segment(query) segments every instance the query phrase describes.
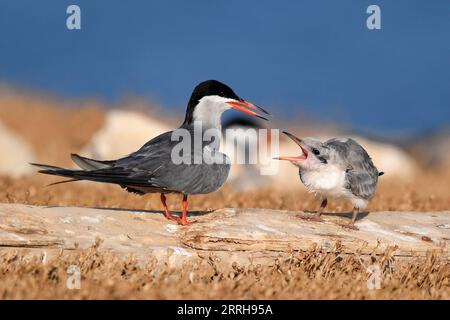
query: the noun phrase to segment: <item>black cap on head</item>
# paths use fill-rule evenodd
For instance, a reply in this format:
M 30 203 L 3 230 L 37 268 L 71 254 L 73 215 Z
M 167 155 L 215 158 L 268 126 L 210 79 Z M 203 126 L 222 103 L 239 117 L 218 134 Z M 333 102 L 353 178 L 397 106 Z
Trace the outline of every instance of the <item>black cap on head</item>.
M 215 95 L 222 97 L 231 99 L 240 100 L 240 99 L 234 92 L 231 88 L 224 84 L 216 80 L 208 80 L 203 82 L 202 82 L 195 87 L 191 96 L 190 101 L 194 101 L 198 102 L 202 98 L 206 96 L 210 96 Z
M 202 82 L 195 87 L 189 100 L 186 113 L 186 117 L 184 121 L 185 124 L 192 122 L 193 112 L 200 99 L 206 96 L 214 96 L 214 95 L 226 98 L 234 99 L 238 101 L 242 99 L 238 97 L 231 88 L 224 84 L 216 80 L 207 80 Z

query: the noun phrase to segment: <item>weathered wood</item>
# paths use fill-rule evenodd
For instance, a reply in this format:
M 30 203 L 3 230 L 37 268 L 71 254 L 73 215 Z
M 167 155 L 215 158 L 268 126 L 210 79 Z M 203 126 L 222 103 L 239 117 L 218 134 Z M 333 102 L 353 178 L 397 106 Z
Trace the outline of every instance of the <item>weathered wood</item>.
M 386 212 L 362 213 L 356 225 L 359 230 L 353 230 L 345 227 L 350 218 L 350 214 L 325 214 L 322 222 L 311 220 L 310 214 L 262 209 L 225 209 L 215 213 L 222 216 L 215 221 L 196 224 L 185 233 L 184 242 L 189 247 L 204 250 L 255 251 L 264 250 L 285 252 L 289 250 L 305 250 L 316 244 L 325 249 L 332 249 L 336 241 L 340 241 L 346 252 L 353 253 L 357 251 L 363 253 L 381 253 L 389 246 L 398 246 L 395 255 L 402 256 L 423 255 L 429 250 L 438 250 L 448 254 L 448 246 L 450 242 L 450 212 Z
M 28 254 L 53 254 L 59 251 L 90 247 L 98 237 L 104 240 L 103 248 L 121 254 L 131 254 L 144 261 L 151 257 L 177 264 L 193 257 L 202 256 L 213 253 L 228 263 L 235 261 L 244 262 L 250 259 L 262 264 L 270 258 L 296 250 L 305 250 L 314 245 L 330 251 L 339 240 L 345 253 L 356 253 L 365 254 L 382 252 L 389 246 L 397 246 L 395 255 L 401 257 L 423 255 L 430 250 L 437 250 L 449 259 L 450 231 L 450 212 L 381 212 L 363 213 L 356 224 L 359 230 L 349 229 L 341 226 L 349 221 L 349 215 L 325 214 L 322 222 L 307 219 L 312 214 L 264 209 L 221 209 L 206 214 L 194 213 L 190 218 L 198 222 L 186 227 L 181 227 L 164 219 L 160 211 L 140 211 L 120 209 L 65 207 L 44 207 L 15 204 L 0 204 L 0 253 L 9 250 L 26 249 Z

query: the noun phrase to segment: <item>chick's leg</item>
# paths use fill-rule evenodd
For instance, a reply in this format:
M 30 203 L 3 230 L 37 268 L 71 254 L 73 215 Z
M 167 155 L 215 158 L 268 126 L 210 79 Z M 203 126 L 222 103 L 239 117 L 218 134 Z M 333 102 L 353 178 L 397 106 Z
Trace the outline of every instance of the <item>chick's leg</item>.
M 316 217 L 317 219 L 321 219 L 321 214 L 322 216 L 323 211 L 326 207 L 328 202 L 326 197 L 322 201 L 320 206 L 317 212 L 316 213 Z

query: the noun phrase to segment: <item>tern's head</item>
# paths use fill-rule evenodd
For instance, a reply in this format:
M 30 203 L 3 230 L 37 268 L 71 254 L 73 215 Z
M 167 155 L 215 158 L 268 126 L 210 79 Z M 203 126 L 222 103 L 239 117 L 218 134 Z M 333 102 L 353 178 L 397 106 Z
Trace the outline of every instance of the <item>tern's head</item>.
M 220 116 L 225 111 L 232 108 L 257 117 L 267 120 L 266 118 L 257 113 L 258 112 L 268 115 L 266 111 L 259 107 L 241 98 L 228 86 L 216 80 L 207 80 L 196 86 L 189 101 L 184 124 L 190 124 L 196 121 L 200 121 L 214 125 L 215 125 L 218 120 L 220 123 Z
M 287 132 L 283 132 L 288 136 L 301 148 L 302 154 L 298 156 L 282 156 L 277 158 L 280 160 L 287 160 L 299 167 L 306 169 L 312 170 L 319 169 L 324 166 L 328 165 L 330 158 L 330 149 L 323 143 L 317 139 L 311 138 L 300 139 L 291 134 Z

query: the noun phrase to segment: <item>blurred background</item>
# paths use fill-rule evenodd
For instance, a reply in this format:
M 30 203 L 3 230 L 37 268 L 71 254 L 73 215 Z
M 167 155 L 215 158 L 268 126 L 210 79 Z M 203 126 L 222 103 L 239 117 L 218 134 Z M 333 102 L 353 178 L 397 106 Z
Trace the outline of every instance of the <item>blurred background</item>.
M 56 179 L 37 175 L 27 162 L 36 161 L 70 166 L 70 152 L 105 159 L 119 157 L 136 149 L 155 135 L 175 127 L 183 121 L 187 101 L 195 85 L 205 79 L 217 79 L 231 86 L 237 94 L 269 110 L 275 116 L 270 123 L 253 122 L 230 111 L 224 118 L 224 127 L 259 127 L 289 130 L 297 135 L 318 137 L 353 136 L 368 150 L 378 168 L 386 173 L 380 180 L 380 187 L 369 210 L 441 210 L 450 208 L 450 181 L 450 2 L 446 1 L 350 1 L 157 1 L 22 1 L 1 1 L 0 20 L 0 201 L 66 205 L 94 205 L 145 208 L 160 208 L 156 196 L 139 197 L 127 194 L 118 187 L 79 183 L 49 188 L 43 187 Z M 261 177 L 256 167 L 234 166 L 229 183 L 219 193 L 199 197 L 193 203 L 194 208 L 203 209 L 225 206 L 255 206 L 299 210 L 316 206 L 313 196 L 305 194 L 297 175 L 297 168 L 283 163 L 277 176 Z M 381 30 L 368 30 L 366 8 L 373 3 L 381 8 Z M 67 30 L 67 6 L 77 4 L 81 10 L 81 30 Z M 298 153 L 296 147 L 289 140 L 281 139 L 280 153 Z M 346 210 L 346 204 L 335 204 L 330 210 Z

